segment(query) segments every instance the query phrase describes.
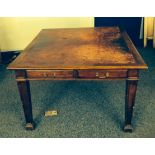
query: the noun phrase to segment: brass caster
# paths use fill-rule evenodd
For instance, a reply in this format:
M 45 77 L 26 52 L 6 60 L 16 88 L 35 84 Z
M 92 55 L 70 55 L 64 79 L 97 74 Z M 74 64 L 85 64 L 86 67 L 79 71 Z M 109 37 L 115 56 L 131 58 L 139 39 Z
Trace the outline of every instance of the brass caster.
M 34 123 L 26 123 L 26 130 L 34 130 L 35 126 L 34 128 Z
M 128 132 L 132 133 L 133 129 L 131 125 L 132 124 L 128 124 L 124 126 L 124 132 Z

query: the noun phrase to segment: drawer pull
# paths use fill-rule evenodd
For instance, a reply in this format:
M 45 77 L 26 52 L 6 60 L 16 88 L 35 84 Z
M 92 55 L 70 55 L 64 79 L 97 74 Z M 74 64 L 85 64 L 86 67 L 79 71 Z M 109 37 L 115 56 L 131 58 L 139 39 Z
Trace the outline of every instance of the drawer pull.
M 101 78 L 108 78 L 109 76 L 109 72 L 106 72 L 105 75 L 101 76 L 100 77 L 98 72 L 96 72 L 96 77 Z
M 48 77 L 47 73 L 44 73 L 43 75 L 44 77 Z
M 109 77 L 109 73 L 107 71 L 105 76 L 108 77 Z
M 98 71 L 97 73 L 96 71 L 96 77 L 100 76 L 99 75 Z
M 50 75 L 48 73 L 44 72 L 43 75 L 45 77 L 49 77 Z M 51 75 L 53 79 L 54 77 L 55 79 L 55 72 Z
M 106 78 L 106 76 L 99 76 L 100 79 L 102 79 Z

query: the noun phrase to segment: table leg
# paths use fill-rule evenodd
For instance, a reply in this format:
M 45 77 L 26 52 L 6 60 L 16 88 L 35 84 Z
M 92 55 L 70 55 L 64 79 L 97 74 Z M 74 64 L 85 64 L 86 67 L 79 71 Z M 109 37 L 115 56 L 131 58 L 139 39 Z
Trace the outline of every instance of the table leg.
M 124 131 L 127 132 L 132 132 L 133 129 L 131 124 L 133 111 L 133 108 L 135 100 L 136 92 L 137 88 L 138 80 L 127 80 L 126 83 L 126 91 L 125 106 L 125 122 Z
M 32 111 L 31 96 L 30 92 L 30 88 L 29 81 L 25 80 L 26 81 L 22 80 L 24 81 L 17 81 L 17 83 L 21 99 L 23 106 L 25 116 L 26 124 L 26 129 L 28 130 L 32 130 L 34 129 L 34 125 Z
M 2 62 L 2 55 L 0 50 L 0 65 Z

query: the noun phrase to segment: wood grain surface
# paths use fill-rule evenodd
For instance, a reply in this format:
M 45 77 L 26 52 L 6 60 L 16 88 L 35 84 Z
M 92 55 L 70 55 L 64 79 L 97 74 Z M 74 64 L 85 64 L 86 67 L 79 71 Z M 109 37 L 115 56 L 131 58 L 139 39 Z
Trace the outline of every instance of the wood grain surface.
M 138 53 L 131 41 L 127 35 L 120 31 L 119 27 L 102 27 L 100 28 L 89 28 L 55 29 L 43 29 L 37 36 L 19 56 L 14 61 L 14 62 L 9 65 L 8 69 L 110 69 L 121 69 L 119 68 L 128 69 L 132 68 L 137 69 L 143 69 L 148 68 Z

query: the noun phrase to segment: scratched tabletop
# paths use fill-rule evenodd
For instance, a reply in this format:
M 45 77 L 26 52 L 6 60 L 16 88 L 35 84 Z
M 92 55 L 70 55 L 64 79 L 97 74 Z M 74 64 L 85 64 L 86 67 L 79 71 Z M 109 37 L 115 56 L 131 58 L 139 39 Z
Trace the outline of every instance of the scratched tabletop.
M 119 27 L 100 27 L 98 28 L 80 28 L 48 29 L 43 29 L 17 58 L 9 65 L 8 69 L 85 69 L 85 68 L 89 69 L 93 69 L 120 68 L 146 68 L 146 66 L 138 52 L 135 48 L 127 34 L 121 31 Z

